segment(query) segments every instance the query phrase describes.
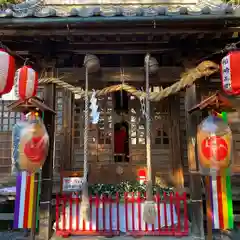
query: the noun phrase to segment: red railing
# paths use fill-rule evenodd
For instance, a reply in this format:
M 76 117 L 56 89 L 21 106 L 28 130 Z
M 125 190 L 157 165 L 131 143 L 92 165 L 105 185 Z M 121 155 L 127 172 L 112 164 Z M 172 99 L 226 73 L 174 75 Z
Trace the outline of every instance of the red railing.
M 120 235 L 120 232 L 124 232 L 129 235 L 136 236 L 142 235 L 169 236 L 188 236 L 187 198 L 186 193 L 179 195 L 177 192 L 175 195 L 171 194 L 168 197 L 165 193 L 161 198 L 160 195 L 155 195 L 154 198 L 156 205 L 156 218 L 155 223 L 151 225 L 144 222 L 143 219 L 143 207 L 145 199 L 140 196 L 140 193 L 125 193 L 123 200 L 119 198 L 118 194 L 115 196 L 90 197 L 90 211 L 88 223 L 81 219 L 80 208 L 81 200 L 79 196 L 61 195 L 56 197 L 56 234 L 61 236 L 78 235 L 94 235 L 115 236 Z

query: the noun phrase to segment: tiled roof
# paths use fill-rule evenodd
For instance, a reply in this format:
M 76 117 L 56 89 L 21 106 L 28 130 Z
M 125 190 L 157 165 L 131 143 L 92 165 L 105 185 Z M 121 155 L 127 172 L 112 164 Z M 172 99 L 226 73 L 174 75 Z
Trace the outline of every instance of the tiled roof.
M 163 16 L 186 15 L 192 16 L 205 15 L 233 15 L 240 16 L 240 10 L 238 7 L 234 7 L 229 4 L 222 3 L 220 0 L 200 0 L 198 4 L 169 5 L 165 5 L 139 6 L 99 6 L 89 6 L 67 5 L 44 5 L 41 0 L 29 0 L 19 4 L 13 5 L 9 8 L 0 12 L 0 17 L 13 17 L 17 18 L 34 17 L 42 18 L 49 17 L 92 17 L 96 16 L 111 17 L 119 16 L 132 17 L 140 16 L 145 17 Z

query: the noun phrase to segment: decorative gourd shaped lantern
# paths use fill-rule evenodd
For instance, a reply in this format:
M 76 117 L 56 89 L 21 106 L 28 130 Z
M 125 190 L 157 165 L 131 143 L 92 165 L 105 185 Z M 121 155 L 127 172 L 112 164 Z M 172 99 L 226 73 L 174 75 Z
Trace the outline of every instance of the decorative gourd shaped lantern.
M 0 95 L 6 94 L 10 92 L 12 90 L 14 83 L 15 65 L 15 59 L 5 51 L 2 49 L 0 49 Z
M 43 165 L 46 159 L 48 151 L 49 141 L 49 137 L 42 121 L 36 114 L 36 116 L 32 115 L 27 121 L 22 121 L 16 124 L 13 129 L 13 161 L 16 168 L 20 171 L 26 171 L 30 173 L 37 172 Z
M 38 75 L 36 71 L 34 70 L 29 66 L 24 66 L 22 67 L 16 71 L 15 78 L 15 83 L 16 81 L 18 95 L 20 99 L 25 100 L 30 98 L 36 96 L 37 89 L 38 85 Z
M 204 175 L 211 175 L 211 171 L 218 171 L 222 169 L 225 169 L 229 167 L 231 163 L 232 143 L 232 133 L 230 128 L 227 123 L 224 122 L 220 117 L 214 116 L 210 116 L 205 118 L 198 127 L 197 138 L 197 144 L 200 172 Z
M 240 69 L 239 65 L 240 61 L 240 51 L 235 51 L 228 53 L 228 55 L 223 58 L 221 62 L 220 69 L 222 85 L 223 90 L 228 94 L 231 95 L 239 95 L 240 93 Z

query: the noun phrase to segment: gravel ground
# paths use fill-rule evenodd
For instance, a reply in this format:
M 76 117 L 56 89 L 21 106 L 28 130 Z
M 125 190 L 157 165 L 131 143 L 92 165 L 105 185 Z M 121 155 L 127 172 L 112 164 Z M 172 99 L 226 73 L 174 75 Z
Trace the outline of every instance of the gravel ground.
M 3 240 L 18 240 L 27 239 L 25 238 L 24 237 L 24 233 L 22 232 L 4 231 L 6 232 L 0 232 L 0 239 Z

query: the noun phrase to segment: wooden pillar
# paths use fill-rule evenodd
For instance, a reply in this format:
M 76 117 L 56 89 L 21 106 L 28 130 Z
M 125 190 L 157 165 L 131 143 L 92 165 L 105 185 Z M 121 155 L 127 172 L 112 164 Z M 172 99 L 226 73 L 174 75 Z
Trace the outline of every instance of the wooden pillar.
M 44 123 L 46 127 L 47 131 L 49 135 L 49 150 L 47 158 L 44 165 L 43 164 L 42 173 L 41 195 L 40 204 L 40 215 L 39 238 L 37 239 L 48 240 L 51 238 L 52 230 L 52 197 L 53 175 L 53 155 L 54 151 L 55 123 L 55 114 L 48 112 L 44 112 Z M 49 107 L 55 111 L 55 85 L 51 84 L 47 84 L 44 88 L 44 103 Z
M 189 114 L 188 111 L 190 108 L 197 104 L 196 89 L 196 85 L 194 84 L 186 90 L 185 96 L 186 126 L 186 131 L 188 150 L 188 156 L 189 176 L 190 192 L 190 196 L 192 201 L 191 206 L 189 209 L 191 216 L 191 228 L 192 236 L 196 239 L 205 239 L 204 235 L 203 218 L 202 190 L 201 176 L 198 172 L 197 151 L 196 138 L 198 119 L 196 113 Z
M 63 117 L 63 152 L 62 150 L 63 156 L 63 162 L 61 165 L 61 170 L 72 170 L 73 166 L 72 146 L 72 142 L 73 138 L 72 139 L 73 133 L 73 117 L 74 105 L 73 107 L 74 101 L 74 94 L 68 90 L 63 90 L 63 103 L 64 105 L 63 110 L 64 108 Z
M 183 166 L 181 153 L 180 134 L 180 102 L 179 95 L 169 96 L 170 119 L 170 123 L 171 122 L 170 126 L 171 138 L 171 152 L 172 150 L 171 156 L 172 154 L 171 160 L 172 158 L 173 181 L 176 191 L 180 192 L 183 190 L 184 186 L 184 179 Z

